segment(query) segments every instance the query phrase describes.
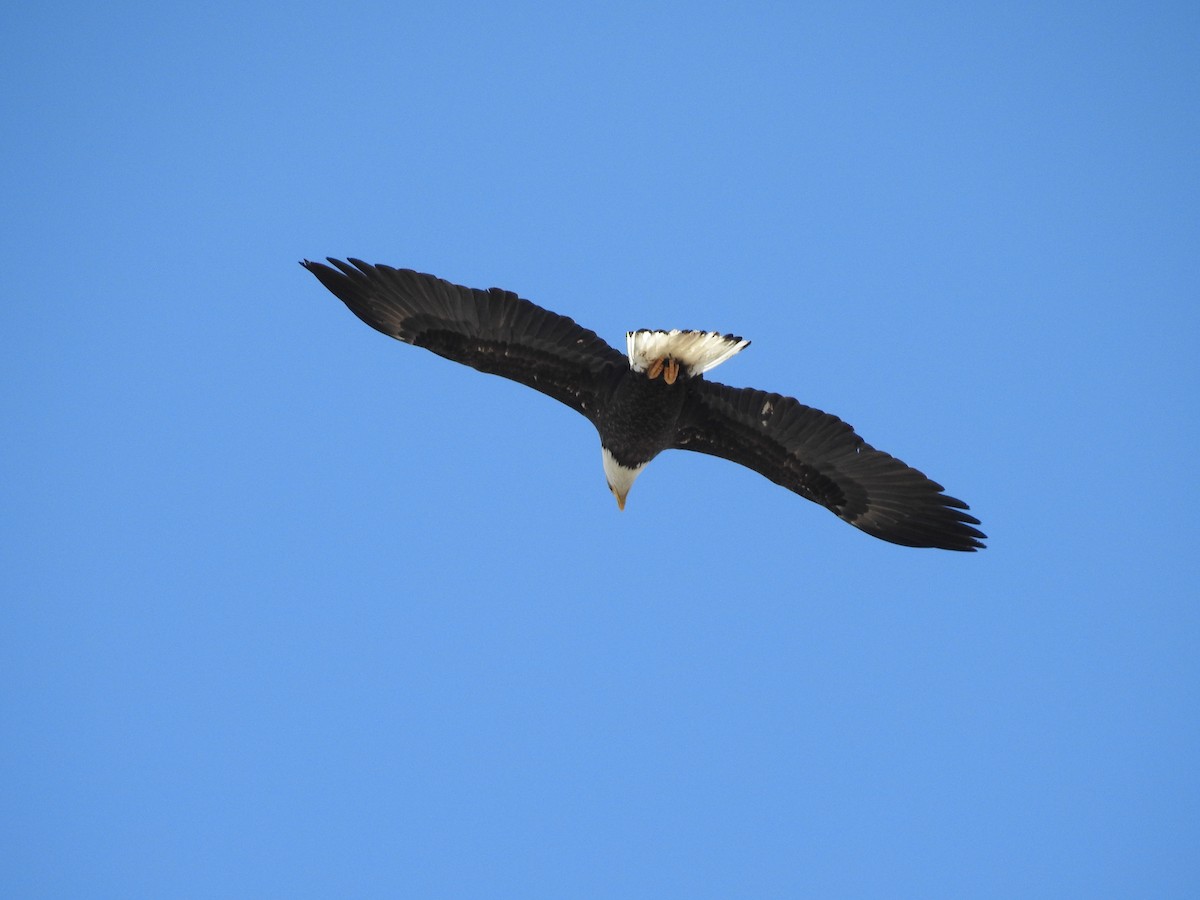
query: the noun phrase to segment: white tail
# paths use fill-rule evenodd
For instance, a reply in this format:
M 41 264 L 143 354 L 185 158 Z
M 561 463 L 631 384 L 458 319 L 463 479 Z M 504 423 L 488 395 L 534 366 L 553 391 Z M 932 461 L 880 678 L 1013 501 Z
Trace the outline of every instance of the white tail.
M 631 368 L 637 372 L 643 372 L 657 360 L 667 358 L 675 360 L 682 365 L 688 375 L 698 375 L 721 364 L 749 345 L 750 341 L 730 335 L 721 335 L 716 332 L 641 330 L 627 333 L 627 349 Z

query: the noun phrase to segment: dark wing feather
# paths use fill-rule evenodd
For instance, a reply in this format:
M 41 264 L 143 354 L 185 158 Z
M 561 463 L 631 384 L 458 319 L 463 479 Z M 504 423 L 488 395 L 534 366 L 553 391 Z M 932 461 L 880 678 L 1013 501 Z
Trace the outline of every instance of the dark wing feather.
M 348 263 L 329 258 L 330 266 L 306 260 L 302 264 L 358 317 L 382 333 L 463 364 L 525 384 L 560 401 L 595 421 L 596 409 L 603 400 L 613 373 L 627 367 L 626 357 L 569 318 L 550 312 L 497 287 L 486 291 L 459 286 L 433 276 L 350 259 Z
M 962 501 L 944 494 L 941 486 L 899 460 L 870 446 L 840 419 L 777 394 L 693 380 L 673 447 L 719 456 L 751 468 L 776 483 L 831 510 L 842 519 L 876 537 L 901 545 L 971 551 L 983 547 L 984 534 L 972 526 L 979 524 Z

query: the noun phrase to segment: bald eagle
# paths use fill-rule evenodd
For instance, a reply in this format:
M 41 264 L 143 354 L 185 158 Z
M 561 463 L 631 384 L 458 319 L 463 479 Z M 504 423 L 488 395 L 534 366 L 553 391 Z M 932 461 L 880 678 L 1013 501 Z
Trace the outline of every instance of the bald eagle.
M 707 381 L 704 374 L 743 350 L 750 341 L 718 332 L 641 330 L 627 333 L 625 355 L 573 321 L 501 289 L 477 290 L 409 270 L 329 258 L 330 265 L 305 260 L 302 265 L 364 322 L 384 334 L 481 371 L 506 377 L 553 397 L 588 418 L 599 432 L 604 473 L 621 510 L 633 483 L 651 460 L 667 449 L 689 450 L 729 459 L 818 504 L 870 535 L 900 545 L 969 551 L 984 548 L 978 520 L 966 512 L 970 508 L 917 470 L 868 444 L 840 419 L 782 395 Z

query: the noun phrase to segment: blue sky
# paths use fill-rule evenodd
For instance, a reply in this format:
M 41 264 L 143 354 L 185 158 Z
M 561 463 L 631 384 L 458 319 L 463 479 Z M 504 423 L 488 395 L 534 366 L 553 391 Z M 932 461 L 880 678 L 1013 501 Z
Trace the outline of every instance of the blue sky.
M 13 897 L 464 896 L 1189 897 L 1200 891 L 1200 573 L 1194 546 L 1200 293 L 1200 14 L 1194 4 L 621 4 L 235 5 L 28 5 L 7 14 L 3 84 L 2 463 L 0 670 L 0 894 Z M 540 395 L 388 340 L 360 324 L 296 262 L 346 254 L 518 292 L 619 342 L 631 327 L 717 328 L 754 340 L 716 379 L 781 392 L 838 415 L 972 504 L 991 540 L 979 555 L 911 550 L 876 541 L 744 469 L 682 452 L 656 459 L 617 513 L 589 423 Z

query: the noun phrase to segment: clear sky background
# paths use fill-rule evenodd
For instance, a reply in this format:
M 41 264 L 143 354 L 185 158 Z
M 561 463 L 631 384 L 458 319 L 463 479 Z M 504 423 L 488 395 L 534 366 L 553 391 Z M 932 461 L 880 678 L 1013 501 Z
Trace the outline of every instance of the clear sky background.
M 1200 896 L 1200 567 L 1196 556 L 1200 287 L 1200 9 L 1195 3 L 981 3 L 215 4 L 24 4 L 5 13 L 2 155 L 0 661 L 0 895 L 7 897 L 1132 897 Z M 835 414 L 971 503 L 991 541 L 978 555 L 914 550 L 878 542 L 748 471 L 698 454 L 668 453 L 651 464 L 620 514 L 604 484 L 597 435 L 583 418 L 536 393 L 389 340 L 365 327 L 296 263 L 332 254 L 409 267 L 476 287 L 501 286 L 578 320 L 617 345 L 631 327 L 698 328 L 742 333 L 754 344 L 713 378 L 782 392 Z

